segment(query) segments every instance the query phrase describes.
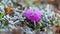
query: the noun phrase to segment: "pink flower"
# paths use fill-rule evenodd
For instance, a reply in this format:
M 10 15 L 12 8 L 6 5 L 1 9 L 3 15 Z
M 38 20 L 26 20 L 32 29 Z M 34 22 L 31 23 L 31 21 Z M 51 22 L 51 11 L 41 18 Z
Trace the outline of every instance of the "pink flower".
M 35 22 L 33 21 L 38 22 L 41 17 L 42 13 L 39 9 L 36 9 L 30 8 L 25 10 L 24 11 L 24 16 L 27 18 L 32 22 Z

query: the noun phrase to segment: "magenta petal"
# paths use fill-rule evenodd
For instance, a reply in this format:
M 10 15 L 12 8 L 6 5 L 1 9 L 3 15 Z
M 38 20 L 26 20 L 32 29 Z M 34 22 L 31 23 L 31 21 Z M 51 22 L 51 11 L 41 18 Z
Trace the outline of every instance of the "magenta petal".
M 30 20 L 32 22 L 36 21 L 37 22 L 38 22 L 42 14 L 42 12 L 38 9 L 26 9 L 24 12 L 24 16 Z M 35 10 L 33 14 L 32 11 L 34 10 Z

